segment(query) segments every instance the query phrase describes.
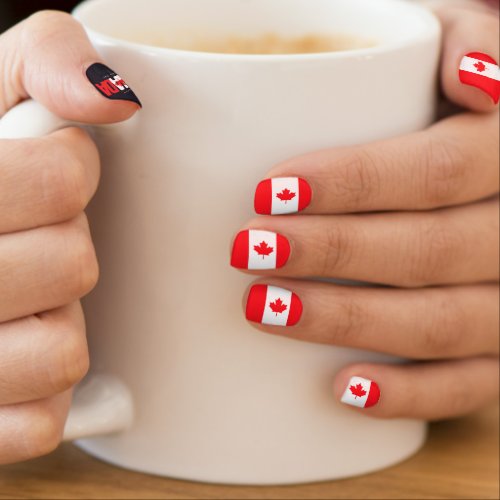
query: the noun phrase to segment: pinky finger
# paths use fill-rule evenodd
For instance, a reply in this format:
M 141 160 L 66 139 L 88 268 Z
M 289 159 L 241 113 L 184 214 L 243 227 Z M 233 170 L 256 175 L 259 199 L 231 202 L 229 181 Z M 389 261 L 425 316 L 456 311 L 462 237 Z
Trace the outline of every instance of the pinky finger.
M 47 454 L 55 449 L 59 444 L 62 438 L 64 426 L 71 401 L 72 389 L 46 399 L 5 406 L 0 406 L 0 465 L 31 459 Z
M 418 363 L 404 365 L 362 364 L 350 365 L 342 369 L 337 375 L 334 382 L 334 393 L 338 400 L 370 416 L 381 418 L 405 417 L 429 420 L 435 420 L 460 416 L 478 409 L 498 396 L 499 384 L 499 362 L 497 358 L 479 357 L 458 360 Z

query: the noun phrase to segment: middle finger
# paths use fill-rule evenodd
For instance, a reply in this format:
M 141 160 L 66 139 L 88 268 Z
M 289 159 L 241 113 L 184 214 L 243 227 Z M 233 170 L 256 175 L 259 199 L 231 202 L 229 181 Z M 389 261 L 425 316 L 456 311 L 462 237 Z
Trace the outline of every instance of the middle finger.
M 87 220 L 84 213 L 72 220 L 55 225 L 0 236 L 0 323 L 59 307 L 74 301 L 86 294 L 95 286 L 98 274 L 98 266 L 94 249 L 92 244 Z
M 418 213 L 409 212 L 327 216 L 277 216 L 256 218 L 249 223 L 250 233 L 246 229 L 237 235 L 233 244 L 232 265 L 240 269 L 257 270 L 259 274 L 293 277 L 313 276 L 357 280 L 406 287 L 417 287 L 429 285 L 490 281 L 498 279 L 499 270 L 498 253 L 498 200 L 494 199 L 471 205 Z M 270 231 L 258 232 L 251 231 L 256 229 Z

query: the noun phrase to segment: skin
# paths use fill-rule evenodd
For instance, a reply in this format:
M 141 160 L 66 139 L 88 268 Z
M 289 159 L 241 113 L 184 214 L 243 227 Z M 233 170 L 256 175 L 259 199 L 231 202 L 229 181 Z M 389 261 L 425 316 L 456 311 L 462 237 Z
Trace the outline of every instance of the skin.
M 498 153 L 498 111 L 486 94 L 458 82 L 457 70 L 461 56 L 474 49 L 498 59 L 498 27 L 494 16 L 478 8 L 448 9 L 440 15 L 445 29 L 441 78 L 447 100 L 464 109 L 424 131 L 355 148 L 337 148 L 293 158 L 273 167 L 268 176 L 304 175 L 313 187 L 313 201 L 304 214 L 284 217 L 257 217 L 246 225 L 285 233 L 293 245 L 289 262 L 283 269 L 266 273 L 260 281 L 296 290 L 304 304 L 304 315 L 296 327 L 287 328 L 255 326 L 261 331 L 307 341 L 359 347 L 410 357 L 420 362 L 403 366 L 364 364 L 346 366 L 336 376 L 332 393 L 339 399 L 351 374 L 378 381 L 383 395 L 380 404 L 360 412 L 382 418 L 403 416 L 433 419 L 460 415 L 474 410 L 494 398 L 498 391 Z M 38 139 L 0 140 L 0 464 L 20 461 L 48 453 L 59 444 L 71 399 L 71 388 L 86 374 L 89 364 L 84 321 L 79 299 L 92 289 L 98 278 L 98 267 L 84 210 L 98 186 L 100 166 L 96 147 L 84 131 L 72 127 Z M 133 102 L 105 100 L 90 84 L 83 73 L 90 64 L 101 61 L 77 22 L 62 13 L 40 12 L 0 36 L 0 115 L 30 95 L 63 118 L 88 123 L 112 123 L 127 119 L 139 109 Z M 391 286 L 354 288 L 313 282 L 304 278 L 312 275 L 364 280 Z
M 79 128 L 67 128 L 40 139 L 0 140 L 0 463 L 10 463 L 46 454 L 55 448 L 60 442 L 71 399 L 71 388 L 86 374 L 89 364 L 84 319 L 79 299 L 90 291 L 97 282 L 99 270 L 84 209 L 97 189 L 100 172 L 99 154 L 89 136 Z M 139 109 L 132 102 L 107 100 L 95 90 L 85 77 L 85 69 L 94 62 L 101 62 L 80 25 L 68 15 L 54 12 L 40 12 L 0 36 L 0 116 L 29 95 L 64 118 L 86 123 L 112 123 L 127 119 Z
M 438 12 L 444 28 L 441 81 L 447 112 L 443 118 L 425 130 L 395 138 L 358 146 L 317 151 L 287 160 L 273 167 L 266 177 L 303 177 L 312 185 L 312 203 L 300 214 L 288 216 L 262 216 L 251 219 L 244 228 L 270 230 L 286 236 L 290 240 L 291 254 L 286 265 L 280 269 L 257 272 L 265 277 L 255 282 L 279 286 L 296 292 L 303 303 L 303 314 L 297 325 L 285 328 L 251 323 L 260 331 L 298 340 L 366 349 L 410 358 L 416 362 L 400 365 L 376 364 L 350 364 L 338 372 L 333 383 L 334 396 L 340 399 L 352 375 L 377 381 L 382 392 L 379 404 L 369 408 L 351 408 L 366 415 L 383 418 L 406 417 L 432 420 L 460 416 L 479 408 L 498 396 L 499 312 L 499 238 L 499 123 L 498 108 L 489 96 L 476 88 L 461 84 L 457 74 L 461 57 L 472 50 L 486 53 L 499 61 L 497 14 L 478 4 L 459 8 L 448 7 Z M 356 280 L 380 285 L 361 287 L 335 285 L 309 280 L 310 276 Z

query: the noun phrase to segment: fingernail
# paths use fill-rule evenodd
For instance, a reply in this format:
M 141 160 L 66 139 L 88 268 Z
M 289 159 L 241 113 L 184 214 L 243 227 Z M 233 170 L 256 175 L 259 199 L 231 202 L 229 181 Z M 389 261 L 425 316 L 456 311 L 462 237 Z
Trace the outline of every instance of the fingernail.
M 476 87 L 488 94 L 493 100 L 496 105 L 500 97 L 500 69 L 496 61 L 491 57 L 486 54 L 478 52 L 472 52 L 465 55 L 461 61 L 459 71 L 459 78 L 462 83 Z
M 261 214 L 269 214 L 273 215 L 295 213 L 305 209 L 309 204 L 311 200 L 311 189 L 308 183 L 304 179 L 295 177 L 285 177 L 262 180 L 258 185 L 255 192 L 254 205 L 256 213 Z
M 341 402 L 353 406 L 364 408 L 373 406 L 378 403 L 380 396 L 380 389 L 376 382 L 361 377 L 353 376 L 350 380 L 341 399 Z
M 284 236 L 274 232 L 259 230 L 243 230 L 236 235 L 234 242 L 231 257 L 231 265 L 236 268 L 253 270 L 274 269 L 282 267 L 286 264 L 290 254 L 290 245 L 288 239 Z
M 250 321 L 268 325 L 285 326 L 294 326 L 300 319 L 303 307 L 302 303 L 298 296 L 294 293 L 288 290 L 274 286 L 259 284 L 251 287 L 248 295 L 246 307 L 246 318 Z
M 87 78 L 104 97 L 114 100 L 126 100 L 134 102 L 142 107 L 141 102 L 132 90 L 119 75 L 103 64 L 99 63 L 93 63 L 86 71 Z

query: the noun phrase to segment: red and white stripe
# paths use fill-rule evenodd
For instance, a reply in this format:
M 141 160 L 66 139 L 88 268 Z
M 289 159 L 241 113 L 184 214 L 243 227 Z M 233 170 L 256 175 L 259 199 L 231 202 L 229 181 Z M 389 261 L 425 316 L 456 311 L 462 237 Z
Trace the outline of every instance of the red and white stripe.
M 267 325 L 282 326 L 291 326 L 296 324 L 300 319 L 302 312 L 302 304 L 299 298 L 294 292 L 276 286 L 258 284 L 251 287 L 248 297 L 246 309 L 246 317 L 248 320 Z M 271 305 L 281 304 L 282 312 L 276 312 Z
M 465 84 L 479 88 L 491 96 L 496 104 L 500 96 L 500 69 L 496 61 L 486 54 L 476 52 L 472 52 L 464 56 L 460 62 L 459 75 L 460 81 Z
M 352 376 L 341 399 L 341 402 L 350 405 L 363 408 L 373 406 L 379 401 L 380 395 L 380 390 L 376 382 L 357 376 Z
M 281 178 L 274 178 L 261 181 L 257 187 L 255 194 L 254 206 L 257 213 L 275 215 L 294 213 L 301 211 L 308 206 L 311 200 L 311 189 L 308 183 L 303 179 L 295 177 L 285 177 Z M 279 195 L 286 191 L 294 196 L 290 199 L 281 199 Z
M 241 269 L 257 270 L 274 269 L 284 266 L 287 261 L 290 254 L 290 245 L 286 237 L 271 231 L 257 230 L 246 230 L 239 232 L 234 241 L 231 258 L 231 266 Z M 259 253 L 258 248 L 263 247 L 268 250 L 269 254 Z

